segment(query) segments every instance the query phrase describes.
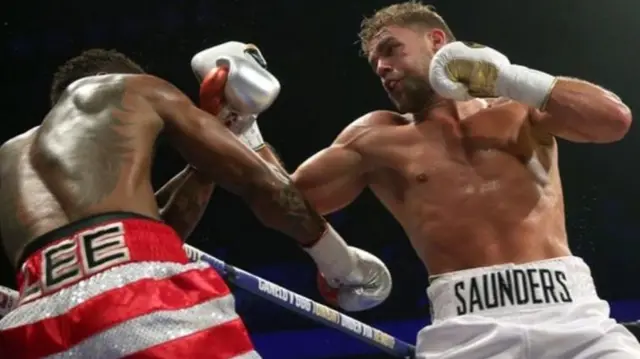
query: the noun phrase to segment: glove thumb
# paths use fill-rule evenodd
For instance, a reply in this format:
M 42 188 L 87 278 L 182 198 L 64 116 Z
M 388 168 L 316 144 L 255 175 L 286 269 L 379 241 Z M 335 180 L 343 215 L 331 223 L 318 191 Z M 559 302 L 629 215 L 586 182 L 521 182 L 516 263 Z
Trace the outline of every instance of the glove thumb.
M 204 78 L 200 86 L 199 97 L 201 109 L 215 115 L 219 114 L 222 107 L 224 93 L 224 89 L 226 84 L 229 72 L 229 67 L 218 67 L 211 70 Z

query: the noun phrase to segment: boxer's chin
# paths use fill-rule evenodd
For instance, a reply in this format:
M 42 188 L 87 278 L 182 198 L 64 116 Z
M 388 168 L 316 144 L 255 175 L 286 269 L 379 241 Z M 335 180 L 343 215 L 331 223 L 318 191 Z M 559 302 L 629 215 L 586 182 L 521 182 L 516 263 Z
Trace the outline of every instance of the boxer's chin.
M 392 101 L 399 113 L 411 113 L 412 111 L 412 106 L 405 100 L 407 99 L 398 99 L 392 98 Z
M 421 77 L 409 77 L 403 83 L 404 87 L 402 92 L 393 97 L 392 100 L 396 106 L 399 112 L 406 113 L 416 113 L 421 111 L 433 100 L 435 92 L 430 87 L 429 83 Z

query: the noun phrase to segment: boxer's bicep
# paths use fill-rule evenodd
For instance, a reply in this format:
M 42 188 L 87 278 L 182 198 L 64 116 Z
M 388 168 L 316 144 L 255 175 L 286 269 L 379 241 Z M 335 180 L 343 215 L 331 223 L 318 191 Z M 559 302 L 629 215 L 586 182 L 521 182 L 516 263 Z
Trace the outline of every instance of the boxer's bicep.
M 370 132 L 371 126 L 363 125 L 357 119 L 353 124 L 346 128 L 338 137 L 331 146 L 317 153 L 300 165 L 292 176 L 295 184 L 305 195 L 313 206 L 322 214 L 327 214 L 339 210 L 354 201 L 367 185 L 366 176 L 367 169 L 363 155 L 357 149 L 363 137 Z
M 217 118 L 199 109 L 181 92 L 164 81 L 166 94 L 155 95 L 154 106 L 158 114 L 164 119 L 165 129 L 170 140 L 185 159 L 197 168 L 199 173 L 223 187 L 243 197 L 264 225 L 279 230 L 305 244 L 313 243 L 325 232 L 326 224 L 323 218 L 316 213 L 296 188 L 287 174 L 278 167 L 270 165 L 237 139 Z M 163 86 L 162 82 L 156 86 Z
M 537 110 L 532 108 L 530 111 L 529 118 L 532 127 L 538 131 L 573 142 L 580 143 L 586 143 L 591 142 L 590 136 L 586 133 L 582 133 L 579 128 L 569 128 L 561 122 L 555 120 L 551 114 Z
M 264 225 L 281 231 L 306 245 L 316 240 L 325 232 L 325 220 L 314 211 L 305 198 L 293 184 L 287 173 L 278 166 L 268 164 L 244 144 L 216 119 L 196 108 L 171 127 L 176 127 L 170 131 L 175 134 L 169 136 L 186 159 L 202 173 L 221 186 L 241 196 Z
M 193 106 L 185 111 L 181 117 L 167 124 L 166 128 L 171 141 L 179 152 L 183 155 L 185 159 L 213 181 L 233 192 L 240 195 L 251 190 L 254 185 L 259 185 L 271 172 L 267 164 L 262 160 L 250 149 L 242 143 L 225 127 L 215 118 L 207 113 Z
M 304 162 L 295 172 L 292 176 L 294 183 L 307 198 L 313 207 L 323 215 L 339 210 L 354 201 L 366 186 L 365 174 L 361 169 L 361 159 L 359 154 L 340 145 L 335 145 L 321 151 Z
M 145 84 L 148 89 L 147 97 L 158 114 L 164 120 L 164 128 L 172 144 L 190 164 L 198 168 L 199 172 L 228 190 L 237 194 L 242 195 L 265 183 L 271 175 L 271 171 L 266 163 L 262 160 L 250 149 L 238 140 L 217 118 L 195 106 L 188 97 L 173 85 L 161 79 L 154 78 L 148 80 L 150 84 Z

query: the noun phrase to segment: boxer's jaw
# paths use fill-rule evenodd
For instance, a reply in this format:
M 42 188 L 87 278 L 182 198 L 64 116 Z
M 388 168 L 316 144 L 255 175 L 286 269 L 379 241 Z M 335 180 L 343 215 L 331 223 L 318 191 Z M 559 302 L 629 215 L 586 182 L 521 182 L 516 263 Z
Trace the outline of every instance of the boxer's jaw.
M 436 51 L 446 41 L 442 30 L 428 30 L 411 26 L 387 26 L 379 31 L 372 39 L 369 47 L 368 58 L 371 66 L 381 80 L 388 96 L 400 112 L 406 112 L 411 113 L 420 111 L 433 96 L 433 91 L 430 87 L 428 77 L 430 61 Z

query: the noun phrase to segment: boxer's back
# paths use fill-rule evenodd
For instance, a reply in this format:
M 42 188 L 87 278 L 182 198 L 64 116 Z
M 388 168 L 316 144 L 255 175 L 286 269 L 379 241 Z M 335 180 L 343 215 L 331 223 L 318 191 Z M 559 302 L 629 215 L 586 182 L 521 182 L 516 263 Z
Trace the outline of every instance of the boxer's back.
M 29 158 L 30 149 L 37 132 L 37 127 L 9 140 L 0 149 L 0 204 L 0 230 L 4 249 L 11 262 L 15 264 L 23 249 L 30 240 L 68 223 L 67 217 L 31 165 Z
M 55 197 L 71 222 L 95 214 L 117 211 L 133 212 L 151 217 L 159 217 L 150 180 L 150 169 L 156 137 L 162 128 L 162 121 L 141 93 L 133 80 L 140 75 L 113 74 L 83 78 L 71 84 L 44 120 L 33 143 L 31 158 L 34 167 Z

